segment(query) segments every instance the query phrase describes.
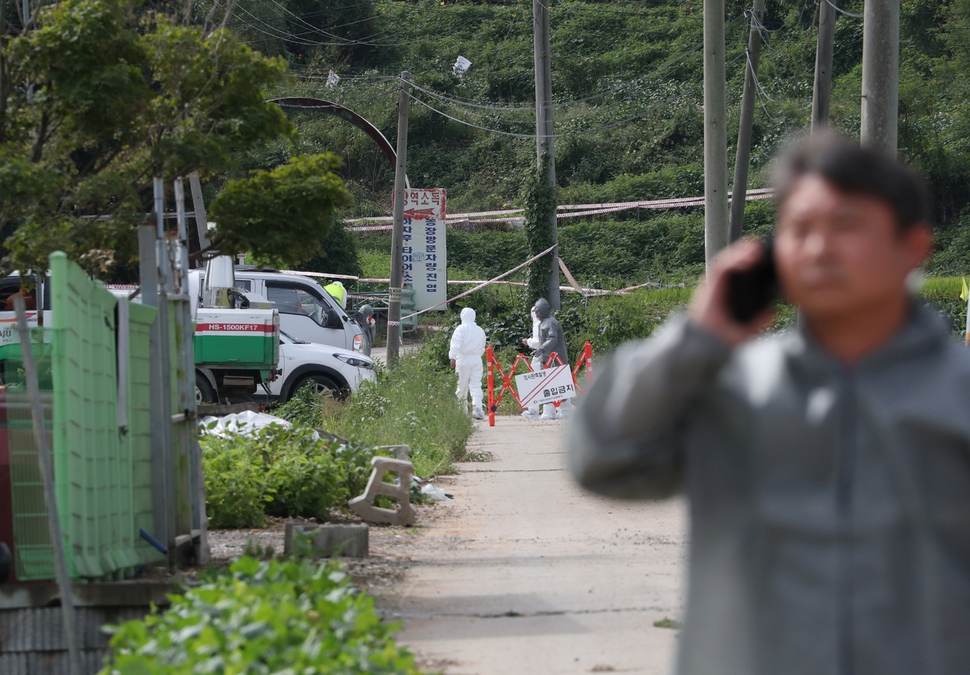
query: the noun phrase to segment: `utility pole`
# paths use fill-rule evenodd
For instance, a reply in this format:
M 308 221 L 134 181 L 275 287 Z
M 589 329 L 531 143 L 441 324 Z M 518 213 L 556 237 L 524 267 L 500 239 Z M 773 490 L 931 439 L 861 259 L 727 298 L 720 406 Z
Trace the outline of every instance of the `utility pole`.
M 704 54 L 704 157 L 705 191 L 705 257 L 708 268 L 716 255 L 728 244 L 729 234 L 727 189 L 727 141 L 725 121 L 726 115 L 726 94 L 724 0 L 704 0 L 703 10 Z
M 22 0 L 23 27 L 25 33 L 28 25 L 30 21 L 30 0 Z
M 398 107 L 398 130 L 393 212 L 392 246 L 387 331 L 387 355 L 388 365 L 393 367 L 398 362 L 401 331 L 402 258 L 403 240 L 403 227 L 405 198 L 405 186 L 410 82 L 410 73 L 405 71 L 401 73 L 400 92 Z
M 864 18 L 861 123 L 861 145 L 882 152 L 894 158 L 897 154 L 899 69 L 900 0 L 866 0 L 864 7 Z
M 534 56 L 535 72 L 537 158 L 539 168 L 543 163 L 543 155 L 548 156 L 548 184 L 554 195 L 556 187 L 555 158 L 554 151 L 551 68 L 550 26 L 549 7 L 541 0 L 533 0 Z M 552 252 L 552 261 L 548 287 L 548 302 L 553 310 L 560 309 L 560 282 L 558 260 L 558 223 L 554 204 L 549 222 L 552 242 L 556 247 Z
M 834 41 L 834 28 L 837 17 L 836 0 L 819 0 L 819 29 L 817 43 L 816 61 L 813 94 L 811 133 L 814 135 L 828 126 L 832 76 Z
M 204 250 L 208 248 L 211 243 L 208 238 L 208 232 L 207 219 L 199 175 L 198 171 L 193 171 L 189 176 L 191 194 L 193 202 L 193 208 L 194 216 L 199 242 L 200 250 Z M 200 259 L 196 262 L 199 267 L 204 267 L 204 261 Z
M 746 52 L 747 60 L 737 144 L 731 205 L 730 210 L 730 242 L 737 241 L 742 236 L 747 180 L 749 168 L 753 125 L 756 103 L 756 84 L 760 55 L 762 18 L 765 11 L 765 0 L 754 0 L 751 15 L 748 47 Z

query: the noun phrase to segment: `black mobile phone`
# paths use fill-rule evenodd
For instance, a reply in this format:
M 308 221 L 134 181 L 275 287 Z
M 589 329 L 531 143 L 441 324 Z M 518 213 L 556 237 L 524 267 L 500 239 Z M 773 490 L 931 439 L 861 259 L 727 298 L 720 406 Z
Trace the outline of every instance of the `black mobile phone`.
M 776 302 L 780 295 L 780 288 L 777 277 L 773 251 L 773 240 L 769 239 L 762 243 L 762 255 L 758 262 L 747 270 L 730 273 L 727 280 L 727 303 L 729 312 L 738 323 L 744 324 L 748 323 Z

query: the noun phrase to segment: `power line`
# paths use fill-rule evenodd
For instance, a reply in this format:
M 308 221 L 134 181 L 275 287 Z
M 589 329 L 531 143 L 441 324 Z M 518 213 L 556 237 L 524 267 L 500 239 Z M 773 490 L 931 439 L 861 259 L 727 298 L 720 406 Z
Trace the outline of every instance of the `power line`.
M 534 111 L 535 106 L 527 106 L 501 105 L 493 103 L 484 104 L 475 102 L 469 99 L 463 99 L 452 97 L 416 84 L 412 83 L 413 87 L 428 95 L 440 100 L 448 102 L 457 105 L 465 106 L 489 110 L 512 111 Z
M 348 38 L 334 34 L 312 25 L 301 16 L 293 12 L 277 0 L 260 0 L 265 4 L 268 2 L 277 7 L 290 16 L 293 17 L 292 21 L 301 23 L 309 29 L 302 34 L 315 33 L 334 39 L 342 41 L 349 45 L 354 45 L 363 44 L 363 40 L 371 40 L 380 35 L 388 32 L 388 30 L 383 30 L 361 39 Z
M 332 102 L 347 107 L 361 103 L 381 98 L 398 91 L 398 87 L 394 86 L 372 95 L 350 101 L 342 100 L 338 97 L 327 96 Z M 316 106 L 303 106 L 292 104 L 287 104 L 281 107 L 300 109 L 306 109 L 318 111 L 321 109 Z M 285 95 L 291 97 L 302 97 L 307 94 L 302 93 Z
M 865 16 L 859 12 L 859 14 L 855 13 L 849 12 L 839 7 L 831 0 L 824 0 L 828 5 L 838 12 L 849 17 L 861 19 Z M 817 5 L 820 0 L 816 0 Z
M 256 15 L 241 5 L 235 6 L 254 20 L 248 24 L 248 28 L 277 39 L 294 44 L 305 46 L 336 46 L 340 47 L 359 46 L 390 47 L 408 43 L 376 42 L 368 42 L 368 40 L 388 32 L 386 29 L 360 39 L 351 39 L 334 36 L 322 30 L 306 31 L 298 35 L 276 27 L 271 24 L 265 19 Z M 340 40 L 335 42 L 316 40 L 308 40 L 304 36 L 315 32 Z M 260 28 L 257 24 L 261 24 L 273 32 L 268 32 Z M 393 34 L 394 37 L 403 34 L 403 30 Z M 287 19 L 278 15 L 271 18 L 278 19 Z
M 438 114 L 457 123 L 486 132 L 513 137 L 528 139 L 536 139 L 538 134 L 532 133 L 526 134 L 499 130 L 472 123 L 453 116 L 432 106 L 411 94 L 408 94 L 410 98 L 421 105 Z M 607 124 L 582 130 L 570 131 L 552 134 L 553 138 L 572 136 L 594 133 L 622 126 L 643 117 L 659 108 L 668 106 L 669 102 L 658 104 L 649 109 L 623 119 Z

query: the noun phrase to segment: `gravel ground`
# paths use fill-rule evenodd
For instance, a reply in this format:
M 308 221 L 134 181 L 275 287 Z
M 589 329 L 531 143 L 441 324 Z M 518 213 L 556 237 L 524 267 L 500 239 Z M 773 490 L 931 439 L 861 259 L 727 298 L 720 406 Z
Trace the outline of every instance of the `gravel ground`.
M 358 587 L 373 593 L 390 590 L 402 582 L 410 563 L 410 556 L 422 531 L 441 518 L 443 509 L 434 505 L 416 505 L 418 517 L 416 526 L 407 528 L 392 526 L 370 525 L 369 536 L 370 557 L 362 559 L 341 558 Z M 315 523 L 315 520 L 268 518 L 265 527 L 256 529 L 210 530 L 208 534 L 212 563 L 216 565 L 227 564 L 247 551 L 259 556 L 282 555 L 284 547 L 285 523 L 289 520 L 302 523 Z M 335 512 L 329 521 L 336 523 L 362 523 L 360 519 Z M 446 481 L 440 479 L 435 482 L 444 485 Z

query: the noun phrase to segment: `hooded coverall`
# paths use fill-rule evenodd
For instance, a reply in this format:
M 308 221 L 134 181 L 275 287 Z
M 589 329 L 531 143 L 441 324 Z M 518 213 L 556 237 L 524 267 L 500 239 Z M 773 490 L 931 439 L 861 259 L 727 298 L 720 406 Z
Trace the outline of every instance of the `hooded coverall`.
M 371 305 L 365 304 L 355 313 L 352 319 L 362 330 L 362 347 L 361 352 L 367 356 L 371 356 L 372 347 L 376 331 L 374 315 L 374 311 Z
M 569 364 L 562 327 L 556 319 L 551 316 L 551 311 L 548 301 L 541 297 L 536 303 L 532 311 L 533 323 L 533 338 L 527 341 L 528 346 L 535 349 L 532 361 L 533 370 L 541 370 L 545 369 L 552 354 L 557 354 L 561 363 L 565 365 Z M 560 404 L 558 411 L 552 403 L 544 404 L 541 419 L 549 420 L 568 417 L 573 408 L 571 402 L 567 399 Z M 537 418 L 539 409 L 538 404 L 531 404 L 523 416 L 530 418 Z M 559 365 L 554 361 L 553 365 Z
M 483 361 L 487 340 L 485 333 L 475 322 L 476 314 L 474 310 L 466 307 L 461 312 L 461 324 L 455 329 L 450 342 L 449 358 L 456 362 L 455 367 L 458 378 L 458 384 L 456 394 L 462 406 L 463 410 L 467 411 L 467 396 L 471 394 L 473 415 L 478 419 L 484 419 L 484 413 L 482 408 L 483 394 L 482 386 L 483 368 Z

